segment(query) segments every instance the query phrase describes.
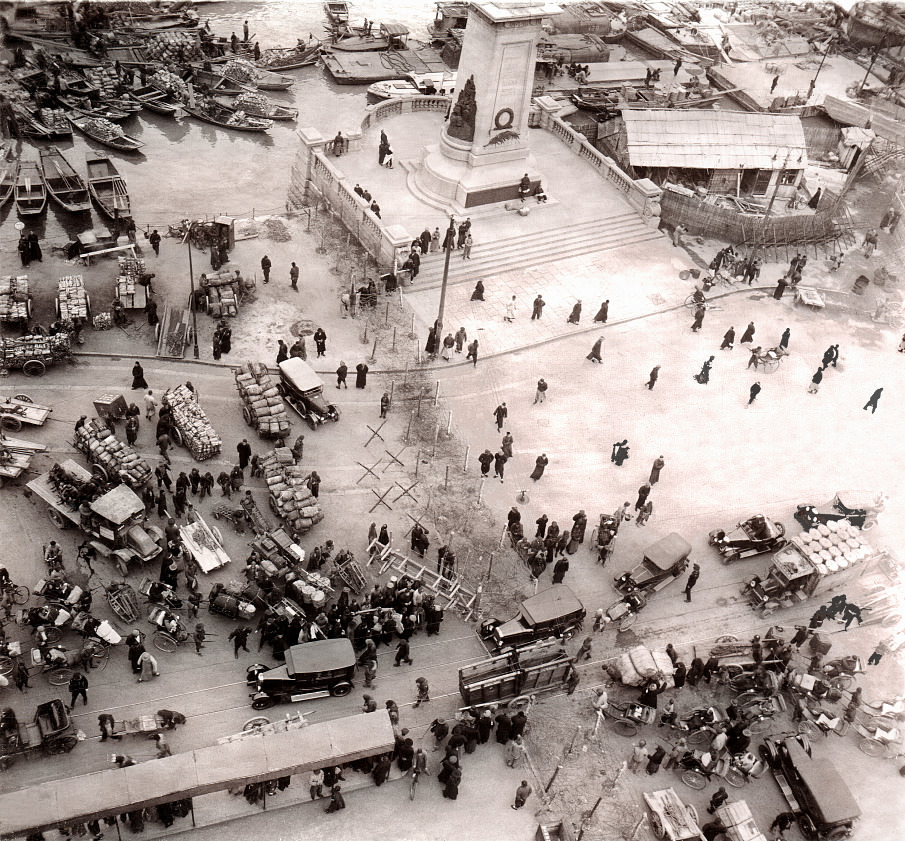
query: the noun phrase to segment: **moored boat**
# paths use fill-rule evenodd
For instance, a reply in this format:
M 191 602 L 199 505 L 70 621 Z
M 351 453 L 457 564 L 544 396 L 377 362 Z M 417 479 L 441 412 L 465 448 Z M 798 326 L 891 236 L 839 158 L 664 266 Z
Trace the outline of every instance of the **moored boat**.
M 144 145 L 142 142 L 124 133 L 120 127 L 105 119 L 80 115 L 69 115 L 69 121 L 81 132 L 92 139 L 111 148 L 124 152 L 136 152 Z
M 320 54 L 321 44 L 315 41 L 306 46 L 302 41 L 296 48 L 271 48 L 263 51 L 260 59 L 255 62 L 255 66 L 261 70 L 278 71 L 290 70 L 312 65 L 316 63 Z
M 113 105 L 106 104 L 94 105 L 88 100 L 70 96 L 57 96 L 58 101 L 72 112 L 69 116 L 88 117 L 102 119 L 112 122 L 122 122 L 132 115 L 132 112 Z
M 70 212 L 81 212 L 90 210 L 90 200 L 87 188 L 82 179 L 56 146 L 52 146 L 47 149 L 40 149 L 40 159 L 41 175 L 45 186 L 50 197 L 66 210 Z
M 243 111 L 230 109 L 213 99 L 207 99 L 196 103 L 194 107 L 187 105 L 183 107 L 186 113 L 198 119 L 223 128 L 234 130 L 250 132 L 260 132 L 267 131 L 273 125 L 271 120 L 250 116 Z
M 17 211 L 20 216 L 33 216 L 42 213 L 46 207 L 47 197 L 46 189 L 41 177 L 37 163 L 29 160 L 20 164 L 14 190 L 14 198 Z
M 349 19 L 349 10 L 347 2 L 328 2 L 324 3 L 324 10 L 327 17 L 333 24 L 341 24 L 348 23 Z
M 149 110 L 156 113 L 167 116 L 174 116 L 181 106 L 170 98 L 167 93 L 151 85 L 129 90 L 129 96 L 136 100 Z
M 64 112 L 58 109 L 40 109 L 34 110 L 21 103 L 14 103 L 13 108 L 16 115 L 19 128 L 25 136 L 49 139 L 59 136 L 71 136 L 72 130 Z M 50 118 L 42 119 L 40 114 L 41 110 L 53 112 L 62 116 L 65 127 L 64 131 L 57 131 L 57 123 L 54 119 L 52 126 Z
M 240 85 L 245 85 L 262 90 L 287 90 L 294 85 L 294 78 L 258 68 L 250 62 L 243 59 L 233 59 L 224 64 L 222 72 L 224 76 Z
M 193 69 L 192 81 L 197 90 L 206 90 L 217 95 L 236 96 L 243 92 L 253 91 L 254 87 L 250 85 L 240 84 L 219 72 L 209 71 L 201 69 Z
M 109 157 L 87 158 L 87 182 L 90 195 L 100 210 L 111 219 L 131 217 L 130 199 L 125 181 L 119 174 L 112 161 Z
M 257 93 L 244 93 L 234 98 L 230 97 L 217 98 L 213 100 L 223 107 L 234 112 L 241 111 L 250 116 L 279 121 L 289 121 L 297 119 L 298 115 L 297 109 L 283 106 L 268 99 L 264 95 Z
M 0 208 L 12 197 L 17 182 L 18 172 L 18 160 L 6 160 L 4 155 L 4 159 L 0 159 Z
M 405 25 L 393 22 L 380 24 L 378 34 L 370 34 L 368 30 L 354 29 L 347 27 L 334 31 L 328 49 L 344 52 L 384 51 L 391 48 L 396 49 L 402 49 L 406 47 L 409 31 Z
M 433 72 L 429 73 L 413 73 L 405 74 L 407 78 L 376 82 L 368 87 L 368 93 L 378 98 L 388 99 L 406 96 L 429 95 L 438 95 L 451 96 L 455 88 L 457 76 L 455 72 Z

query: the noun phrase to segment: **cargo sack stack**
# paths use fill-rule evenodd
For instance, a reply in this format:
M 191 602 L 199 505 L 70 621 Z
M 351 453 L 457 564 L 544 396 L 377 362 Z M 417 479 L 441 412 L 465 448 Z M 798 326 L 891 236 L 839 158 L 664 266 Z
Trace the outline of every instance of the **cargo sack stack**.
M 232 285 L 236 283 L 236 276 L 234 271 L 230 270 L 219 270 L 221 271 L 201 273 L 199 280 L 199 284 L 202 288 L 228 286 Z
M 181 64 L 193 61 L 199 61 L 205 58 L 196 44 L 196 35 L 188 32 L 163 32 L 148 39 L 144 46 L 144 52 L 149 61 L 159 61 L 167 65 Z
M 263 364 L 246 361 L 242 367 L 235 370 L 236 384 L 243 402 L 243 416 L 247 424 L 255 428 L 263 437 L 285 437 L 290 431 L 289 417 L 275 380 Z
M 261 94 L 253 92 L 243 93 L 236 97 L 234 107 L 247 113 L 257 116 L 267 117 L 271 110 L 271 104 L 267 97 Z
M 166 93 L 172 92 L 174 97 L 183 102 L 188 101 L 188 87 L 186 83 L 182 78 L 175 74 L 165 70 L 159 70 L 147 79 L 149 84 Z
M 0 277 L 0 321 L 5 322 L 29 319 L 29 288 L 27 275 L 17 276 Z
M 725 804 L 717 808 L 715 813 L 726 828 L 725 833 L 729 841 L 766 841 L 765 837 L 759 830 L 745 801 L 738 801 Z
M 193 392 L 183 384 L 164 393 L 162 402 L 171 409 L 173 422 L 181 434 L 186 445 L 196 460 L 203 461 L 220 453 L 222 448 L 222 439 L 216 434 L 205 413 L 197 401 Z
M 119 256 L 118 261 L 119 272 L 121 276 L 132 278 L 136 283 L 143 274 L 148 273 L 144 259 L 128 256 Z
M 147 461 L 140 457 L 132 447 L 118 440 L 114 434 L 100 420 L 91 420 L 75 431 L 75 446 L 86 455 L 90 463 L 103 467 L 109 479 L 114 480 L 118 478 L 131 487 L 136 488 L 143 486 L 151 475 L 151 468 Z
M 61 109 L 44 107 L 37 110 L 37 115 L 39 120 L 42 124 L 55 133 L 63 135 L 71 134 L 72 130 L 64 110 Z
M 83 73 L 87 80 L 100 91 L 100 99 L 107 100 L 117 97 L 118 89 L 120 85 L 120 80 L 114 67 L 111 65 L 84 68 Z
M 238 303 L 236 294 L 233 288 L 227 285 L 221 286 L 212 286 L 207 289 L 207 308 L 208 314 L 215 318 L 228 316 L 235 317 L 238 313 Z
M 243 59 L 232 59 L 226 63 L 223 70 L 223 75 L 227 78 L 242 83 L 250 83 L 254 84 L 260 76 L 260 74 L 253 64 Z
M 83 280 L 81 275 L 61 277 L 58 282 L 58 316 L 63 320 L 88 317 L 88 299 Z
M 122 128 L 106 119 L 102 118 L 90 118 L 85 121 L 85 131 L 100 140 L 113 140 L 124 136 L 124 132 Z
M 294 536 L 304 534 L 324 518 L 317 501 L 306 485 L 308 473 L 300 466 L 295 465 L 293 454 L 289 448 L 283 447 L 272 450 L 261 462 L 270 497 L 271 509 L 284 520 Z

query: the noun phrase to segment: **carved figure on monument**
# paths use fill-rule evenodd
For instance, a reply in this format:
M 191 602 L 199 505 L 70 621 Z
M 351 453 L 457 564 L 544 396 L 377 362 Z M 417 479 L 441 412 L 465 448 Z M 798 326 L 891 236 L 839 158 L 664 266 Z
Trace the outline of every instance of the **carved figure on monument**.
M 451 113 L 447 133 L 451 137 L 470 142 L 474 140 L 476 109 L 476 91 L 473 74 L 466 82 Z

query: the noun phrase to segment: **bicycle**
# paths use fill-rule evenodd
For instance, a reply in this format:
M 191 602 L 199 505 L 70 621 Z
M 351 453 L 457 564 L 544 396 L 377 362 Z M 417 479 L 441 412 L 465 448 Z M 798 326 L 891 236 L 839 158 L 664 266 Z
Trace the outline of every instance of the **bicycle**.
M 23 585 L 17 585 L 11 581 L 5 581 L 0 587 L 0 592 L 8 596 L 13 603 L 19 605 L 23 605 L 27 603 L 30 597 L 30 592 L 29 588 Z
M 430 775 L 427 769 L 420 770 L 416 767 L 412 767 L 412 778 L 410 784 L 409 796 L 410 794 L 410 800 L 415 800 L 415 794 L 418 781 L 422 773 Z

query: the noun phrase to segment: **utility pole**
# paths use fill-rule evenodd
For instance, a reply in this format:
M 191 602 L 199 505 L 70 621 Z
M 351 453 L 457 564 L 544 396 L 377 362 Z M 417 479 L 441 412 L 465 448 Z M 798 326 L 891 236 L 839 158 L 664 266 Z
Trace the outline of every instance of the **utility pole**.
M 831 48 L 836 39 L 833 36 L 828 42 L 820 63 L 814 76 L 809 85 L 809 90 L 806 99 L 809 100 L 814 91 L 817 80 Z
M 190 299 L 191 303 L 190 308 L 192 316 L 193 340 L 193 354 L 195 359 L 199 359 L 200 355 L 199 351 L 196 312 L 196 302 L 192 260 L 191 237 L 194 230 L 194 223 L 191 223 L 186 238 L 186 242 L 188 249 L 188 254 L 190 281 Z M 215 244 L 210 247 L 216 247 Z
M 443 323 L 449 268 L 450 260 L 455 240 L 455 220 L 451 214 L 449 226 L 446 233 L 445 241 L 446 245 L 445 249 L 445 257 L 440 299 L 436 324 L 436 339 L 438 343 L 443 341 L 441 334 Z

